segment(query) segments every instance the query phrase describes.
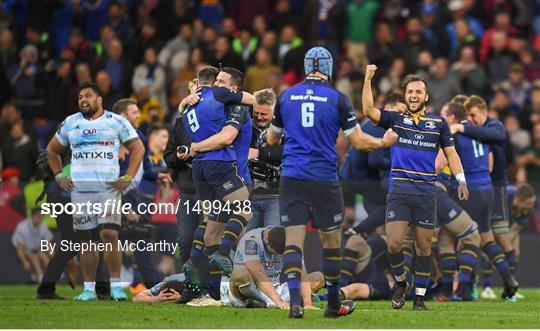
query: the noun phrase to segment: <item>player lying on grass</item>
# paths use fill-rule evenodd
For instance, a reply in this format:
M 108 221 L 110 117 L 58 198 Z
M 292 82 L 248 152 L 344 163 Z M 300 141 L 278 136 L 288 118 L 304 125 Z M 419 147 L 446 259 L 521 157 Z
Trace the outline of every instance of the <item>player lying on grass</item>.
M 280 282 L 280 278 L 283 268 L 283 252 L 285 248 L 285 232 L 283 227 L 269 227 L 251 230 L 242 237 L 238 244 L 234 260 L 234 268 L 229 285 L 221 284 L 221 302 L 214 299 L 209 295 L 205 295 L 189 303 L 192 306 L 217 306 L 229 302 L 236 307 L 258 306 L 277 307 L 283 309 L 289 309 L 289 294 L 288 287 Z M 323 277 L 321 273 L 315 273 L 308 276 L 304 266 L 302 272 L 301 294 L 306 308 L 312 309 L 311 293 L 319 290 L 323 285 Z

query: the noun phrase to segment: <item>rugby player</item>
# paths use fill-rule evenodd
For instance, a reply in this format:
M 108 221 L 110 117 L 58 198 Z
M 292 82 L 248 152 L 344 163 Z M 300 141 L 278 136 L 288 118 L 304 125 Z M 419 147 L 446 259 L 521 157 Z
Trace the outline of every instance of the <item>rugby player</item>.
M 122 216 L 115 211 L 105 210 L 108 199 L 120 204 L 122 192 L 129 187 L 141 163 L 145 151 L 142 143 L 132 125 L 123 117 L 103 109 L 101 93 L 95 84 L 87 82 L 81 86 L 78 98 L 80 112 L 67 117 L 47 147 L 48 162 L 56 179 L 63 190 L 71 192 L 71 201 L 76 204 L 84 204 L 88 202 L 101 205 L 104 214 L 95 214 L 85 208 L 81 208 L 83 215 L 73 215 L 73 224 L 76 235 L 83 241 L 94 241 L 99 240 L 113 248 L 104 252 L 104 259 L 109 272 L 111 285 L 111 299 L 116 300 L 126 300 L 127 296 L 120 286 L 120 274 L 122 254 L 118 246 L 118 234 Z M 83 301 L 96 300 L 95 285 L 96 270 L 99 259 L 99 251 L 82 251 L 80 257 L 81 266 L 84 282 L 84 291 L 73 299 Z M 119 177 L 119 167 L 118 154 L 122 144 L 129 152 L 129 165 L 124 176 Z M 68 145 L 72 151 L 70 176 L 62 172 L 61 154 Z
M 520 254 L 520 233 L 522 229 L 530 220 L 533 216 L 536 199 L 536 194 L 534 188 L 528 184 L 521 184 L 516 187 L 509 187 L 507 191 L 508 205 L 509 205 L 510 237 L 517 259 L 516 268 L 518 265 Z M 484 289 L 481 294 L 481 298 L 491 299 L 495 299 L 496 295 L 491 287 L 492 285 L 491 275 L 493 271 L 491 264 L 482 267 L 482 273 L 484 285 Z M 515 295 L 517 299 L 524 299 L 523 295 L 518 292 Z
M 371 86 L 371 81 L 377 68 L 375 65 L 367 65 L 362 98 L 364 114 L 374 122 L 385 129 L 393 128 L 399 136 L 398 143 L 391 148 L 392 164 L 387 202 L 386 223 L 386 233 L 388 245 L 388 258 L 396 281 L 392 303 L 393 308 L 398 309 L 404 305 L 406 295 L 409 289 L 404 256 L 402 249 L 403 241 L 410 223 L 414 224 L 414 241 L 416 253 L 415 266 L 415 296 L 413 308 L 417 310 L 426 310 L 424 298 L 431 273 L 431 245 L 436 219 L 435 182 L 436 178 L 435 161 L 439 148 L 442 148 L 452 171 L 460 183 L 458 190 L 460 199 L 468 199 L 468 192 L 461 162 L 453 144 L 453 140 L 445 120 L 435 115 L 426 112 L 426 104 L 428 100 L 427 85 L 422 79 L 416 76 L 407 76 L 403 82 L 407 112 L 403 114 L 374 108 Z
M 511 299 L 518 288 L 518 284 L 512 274 L 516 261 L 515 253 L 509 239 L 508 210 L 506 195 L 506 136 L 503 124 L 499 121 L 489 118 L 487 104 L 480 96 L 472 95 L 464 103 L 470 125 L 465 121 L 461 123 L 453 123 L 451 129 L 452 133 L 459 133 L 461 138 L 464 142 L 462 150 L 471 166 L 470 173 L 476 181 L 482 181 L 477 189 L 483 192 L 489 188 L 492 193 L 476 193 L 475 195 L 480 201 L 474 199 L 464 205 L 464 207 L 478 224 L 482 240 L 482 249 L 499 272 L 505 284 L 505 288 L 502 294 L 503 299 Z M 493 169 L 489 178 L 482 178 L 486 176 L 485 166 L 489 175 L 488 151 L 493 151 Z M 483 204 L 487 204 L 489 214 L 485 217 L 484 212 L 479 209 Z M 495 235 L 497 236 L 500 246 L 496 243 Z M 483 174 L 478 166 L 483 167 Z M 477 163 L 483 160 L 482 164 Z M 484 217 L 488 218 L 487 222 Z
M 343 129 L 345 135 L 354 148 L 369 150 L 390 147 L 398 138 L 392 130 L 387 130 L 383 138 L 375 138 L 364 133 L 358 124 L 350 102 L 346 96 L 330 86 L 329 81 L 332 76 L 333 60 L 328 50 L 322 47 L 314 47 L 307 51 L 304 57 L 305 81 L 283 92 L 275 109 L 275 116 L 267 135 L 268 145 L 278 145 L 285 134 L 284 153 L 280 183 L 279 204 L 282 225 L 286 232 L 286 246 L 284 254 L 284 274 L 286 275 L 291 298 L 289 318 L 303 318 L 303 302 L 300 294 L 303 250 L 307 222 L 310 215 L 314 226 L 319 229 L 323 248 L 323 271 L 328 292 L 328 303 L 324 315 L 328 317 L 337 317 L 351 314 L 355 308 L 354 301 L 339 301 L 339 282 L 341 259 L 341 232 L 344 210 L 343 194 L 338 180 L 336 142 L 339 130 Z
M 440 227 L 439 238 L 439 268 L 442 275 L 440 290 L 435 297 L 437 301 L 447 301 L 451 299 L 462 301 L 472 301 L 471 290 L 470 286 L 476 265 L 481 241 L 477 223 L 473 221 L 471 217 L 450 195 L 451 177 L 448 162 L 440 151 L 436 160 L 437 176 L 436 189 L 438 226 Z M 444 105 L 441 111 L 441 115 L 450 124 L 458 122 L 465 117 L 465 110 L 462 105 L 456 102 L 451 102 Z M 458 291 L 453 298 L 453 291 L 454 273 L 459 270 L 458 276 L 459 282 Z M 461 240 L 459 257 L 456 256 L 455 246 L 457 240 Z M 468 180 L 469 187 L 473 190 L 475 182 Z M 465 172 L 467 177 L 467 168 Z
M 245 203 L 249 197 L 249 193 L 243 179 L 239 174 L 236 164 L 236 153 L 231 145 L 237 136 L 241 125 L 239 121 L 244 115 L 244 107 L 233 107 L 232 112 L 226 113 L 226 106 L 242 103 L 254 104 L 253 96 L 245 92 L 233 92 L 226 88 L 213 86 L 219 73 L 216 67 L 206 67 L 200 70 L 197 81 L 198 87 L 195 102 L 190 102 L 183 118 L 184 124 L 192 142 L 189 152 L 182 156 L 186 158 L 193 156 L 192 170 L 198 198 L 202 202 L 208 201 L 212 202 L 219 201 L 223 207 L 229 202 L 229 210 L 234 210 L 234 215 L 230 216 L 225 224 L 217 221 L 211 214 L 220 212 L 203 208 L 204 220 L 196 230 L 189 261 L 184 264 L 183 268 L 188 282 L 195 286 L 200 286 L 198 268 L 205 257 L 203 253 L 204 246 L 212 264 L 209 283 L 211 295 L 215 300 L 219 299 L 219 282 L 222 271 L 228 276 L 232 271 L 232 262 L 229 256 L 232 246 L 236 243 L 238 236 L 252 216 L 251 212 Z
M 481 142 L 463 134 L 456 134 L 454 138 L 456 142 L 456 148 L 463 162 L 463 166 L 465 170 L 465 176 L 471 189 L 470 199 L 466 201 L 461 201 L 460 204 L 478 225 L 482 244 L 482 249 L 486 254 L 497 269 L 503 280 L 505 287 L 503 294 L 503 298 L 507 299 L 513 297 L 518 288 L 518 284 L 512 273 L 501 248 L 495 241 L 491 227 L 491 215 L 493 204 L 493 187 L 490 174 L 489 157 L 491 145 Z M 465 108 L 458 104 L 451 104 L 443 114 L 451 125 L 466 122 L 466 117 Z M 465 107 L 470 108 L 472 104 L 478 105 L 485 101 L 475 96 L 471 96 L 465 102 Z M 457 299 L 470 300 L 470 289 L 459 289 Z

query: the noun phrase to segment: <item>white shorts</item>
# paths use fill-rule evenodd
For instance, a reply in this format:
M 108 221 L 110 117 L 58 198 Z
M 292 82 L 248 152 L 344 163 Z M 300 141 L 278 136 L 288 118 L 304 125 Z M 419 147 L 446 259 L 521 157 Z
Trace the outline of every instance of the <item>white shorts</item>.
M 114 224 L 120 226 L 121 224 L 121 214 L 117 213 L 118 209 L 117 205 L 121 207 L 121 195 L 116 192 L 103 192 L 83 193 L 75 191 L 71 193 L 71 201 L 75 207 L 75 213 L 73 213 L 73 226 L 74 230 L 91 230 L 96 228 L 102 224 Z M 88 207 L 87 202 L 91 202 Z
M 234 296 L 230 289 L 230 282 L 228 281 L 222 280 L 220 287 L 221 300 L 222 304 L 226 305 L 230 305 L 236 308 L 246 308 L 246 302 Z M 290 302 L 290 298 L 289 291 L 287 283 L 282 283 L 280 284 L 274 284 L 275 288 L 278 294 L 286 302 Z M 257 288 L 256 292 L 257 291 L 255 299 L 266 302 L 268 308 L 277 308 L 277 306 L 270 298 Z

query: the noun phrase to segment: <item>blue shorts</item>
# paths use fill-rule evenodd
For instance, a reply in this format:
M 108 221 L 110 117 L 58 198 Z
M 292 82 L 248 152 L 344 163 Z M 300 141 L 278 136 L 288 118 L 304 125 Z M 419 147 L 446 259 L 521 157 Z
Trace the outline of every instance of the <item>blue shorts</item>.
M 442 227 L 448 224 L 460 215 L 464 211 L 461 207 L 445 190 L 437 186 L 435 191 L 437 204 L 437 226 Z
M 428 229 L 434 229 L 436 226 L 437 215 L 436 208 L 437 210 L 436 196 L 435 194 L 429 195 L 409 194 L 403 193 L 389 193 L 387 197 L 386 222 L 401 221 L 406 221 L 412 223 L 416 226 Z
M 506 190 L 506 185 L 502 185 L 500 186 L 494 186 L 494 196 L 493 209 L 491 215 L 491 221 L 507 221 L 508 223 L 509 217 L 509 209 L 507 195 Z
M 493 203 L 494 194 L 493 190 L 469 190 L 469 196 L 468 200 L 458 200 L 460 205 L 478 225 L 479 232 L 483 233 L 487 232 L 491 230 L 491 215 Z
M 306 225 L 311 213 L 313 226 L 323 231 L 329 231 L 340 228 L 342 224 L 344 215 L 344 205 L 343 192 L 339 182 L 327 182 L 299 180 L 288 177 L 281 177 L 280 183 L 279 202 L 281 225 L 285 227 L 289 226 Z
M 235 162 L 231 161 L 224 161 L 204 160 L 202 161 L 195 161 L 192 166 L 193 177 L 198 199 L 203 201 L 208 200 L 208 201 L 221 200 L 226 196 L 246 186 L 245 185 L 243 179 L 239 174 Z

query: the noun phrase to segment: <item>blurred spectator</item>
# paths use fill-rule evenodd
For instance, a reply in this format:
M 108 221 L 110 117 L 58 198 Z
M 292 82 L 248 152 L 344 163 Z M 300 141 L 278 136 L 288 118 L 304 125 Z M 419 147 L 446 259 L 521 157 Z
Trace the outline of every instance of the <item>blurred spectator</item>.
M 188 25 L 183 24 L 179 29 L 176 37 L 168 41 L 166 45 L 159 51 L 158 60 L 159 63 L 165 71 L 168 82 L 175 77 L 177 72 L 186 65 L 190 49 L 190 46 L 186 40 L 189 38 L 188 32 L 185 30 L 190 29 Z
M 494 25 L 486 30 L 484 35 L 481 41 L 480 52 L 480 62 L 483 63 L 486 59 L 489 52 L 490 46 L 492 42 L 491 40 L 493 35 L 496 31 L 500 31 L 506 33 L 509 37 L 515 36 L 518 32 L 516 28 L 512 26 L 511 22 L 511 18 L 508 12 L 500 11 L 495 16 L 495 20 Z M 507 41 L 507 46 L 509 47 L 511 42 L 510 37 Z
M 233 51 L 232 51 L 230 43 L 226 36 L 221 35 L 216 38 L 214 45 L 214 51 L 209 60 L 209 64 L 217 67 L 221 67 L 228 66 L 236 68 L 241 71 L 245 70 L 244 69 L 244 65 L 241 57 Z
M 24 118 L 31 118 L 39 109 L 43 104 L 43 93 L 40 82 L 42 71 L 41 66 L 37 63 L 38 59 L 38 54 L 37 49 L 34 45 L 28 44 L 20 51 L 20 60 L 19 64 L 12 64 L 7 71 L 7 75 L 10 85 L 12 98 L 21 108 Z
M 180 70 L 176 76 L 175 80 L 174 85 L 179 86 L 185 85 L 192 79 L 197 76 L 198 70 L 201 65 L 203 65 L 203 53 L 201 48 L 196 47 L 191 50 L 189 57 L 188 63 Z
M 133 72 L 131 61 L 123 56 L 123 44 L 119 39 L 115 38 L 111 40 L 106 48 L 107 57 L 97 63 L 97 69 L 106 70 L 111 80 L 112 93 L 117 93 L 121 96 L 129 95 L 131 88 L 131 80 Z
M 536 123 L 533 128 L 533 141 L 525 151 L 523 155 L 518 158 L 518 166 L 519 168 L 517 176 L 517 180 L 521 182 L 526 182 L 533 186 L 538 193 L 540 189 L 540 123 Z
M 265 48 L 268 52 L 270 56 L 271 63 L 276 64 L 278 63 L 278 53 L 277 36 L 276 32 L 275 32 L 271 30 L 267 31 L 263 34 L 260 46 L 261 48 Z
M 56 122 L 52 120 L 44 112 L 40 112 L 36 114 L 33 120 L 32 132 L 33 136 L 32 138 L 36 140 L 38 147 L 39 151 L 45 150 L 49 142 L 53 137 L 56 131 Z
M 376 12 L 379 7 L 378 1 L 374 0 L 354 0 L 349 2 L 346 9 L 347 17 L 347 27 L 346 31 L 347 49 L 347 57 L 352 60 L 355 67 L 363 67 L 368 64 L 367 51 L 367 45 L 372 41 L 374 20 Z
M 134 94 L 130 99 L 135 100 L 140 111 L 139 124 L 140 124 L 139 128 L 145 135 L 149 126 L 157 124 L 163 123 L 164 114 L 159 101 L 155 98 L 150 97 L 150 84 L 145 84 L 147 85 L 138 86 L 138 89 L 134 90 Z
M 223 15 L 223 9 L 221 4 L 219 1 L 211 0 L 201 0 L 198 11 L 197 17 L 201 19 L 207 25 L 212 26 L 217 29 L 219 28 Z
M 431 53 L 427 51 L 423 51 L 419 53 L 417 63 L 417 67 L 416 74 L 420 76 L 422 79 L 427 80 L 431 73 L 433 64 L 433 57 Z
M 540 79 L 540 57 L 538 52 L 530 48 L 526 48 L 519 53 L 520 61 L 524 65 L 525 77 L 529 82 L 533 82 Z
M 457 33 L 455 25 L 457 21 L 461 19 L 465 19 L 471 32 L 479 39 L 483 38 L 484 29 L 479 20 L 472 16 L 468 15 L 467 1 L 461 0 L 450 0 L 448 3 L 448 9 L 452 17 L 453 21 L 446 25 L 446 30 L 449 40 L 451 49 L 457 45 L 458 41 Z
M 241 57 L 244 64 L 247 64 L 252 57 L 256 50 L 258 45 L 258 41 L 256 37 L 254 37 L 249 29 L 245 28 L 240 31 L 239 35 L 232 40 L 232 49 L 235 53 Z
M 85 34 L 88 39 L 92 41 L 97 41 L 100 28 L 104 26 L 107 20 L 107 10 L 112 0 L 107 0 L 95 1 L 81 0 L 82 13 L 84 18 L 85 28 Z
M 433 73 L 429 77 L 427 81 L 429 88 L 428 92 L 429 96 L 430 107 L 435 114 L 439 114 L 444 104 L 457 94 L 461 93 L 462 90 L 458 79 L 454 73 L 449 71 L 448 59 L 443 57 L 439 57 L 435 60 Z
M 519 155 L 530 145 L 531 139 L 529 132 L 521 128 L 518 119 L 514 114 L 510 114 L 505 118 L 504 123 L 509 139 L 513 151 Z
M 111 79 L 107 71 L 101 70 L 96 73 L 95 78 L 95 82 L 100 90 L 102 99 L 103 108 L 107 110 L 111 110 L 115 102 L 123 96 L 117 91 L 112 90 L 112 84 Z
M 0 30 L 0 104 L 1 104 L 8 100 L 10 96 L 9 89 L 9 82 L 6 75 L 8 68 L 13 65 L 17 63 L 17 50 L 16 45 L 14 41 L 13 34 L 9 29 Z
M 298 20 L 294 16 L 291 11 L 290 0 L 277 0 L 276 7 L 276 13 L 270 21 L 269 28 L 277 33 L 281 32 L 286 25 L 293 25 Z
M 346 58 L 341 63 L 335 79 L 335 85 L 336 89 L 348 97 L 349 101 L 353 99 L 353 90 L 351 81 L 350 76 L 352 72 L 354 67 L 353 63 L 351 59 Z
M 386 22 L 383 21 L 378 23 L 376 27 L 375 38 L 368 46 L 368 54 L 369 62 L 377 65 L 381 71 L 381 75 L 385 74 L 391 66 L 394 57 L 398 56 L 400 54 L 399 47 L 396 42 L 395 42 L 390 29 L 390 25 Z
M 479 42 L 477 36 L 473 34 L 469 27 L 467 20 L 462 18 L 456 20 L 454 25 L 456 37 L 456 43 L 451 45 L 450 46 L 450 51 L 449 56 L 452 60 L 459 56 L 461 48 L 468 46 L 474 47 L 476 49 Z
M 448 37 L 445 31 L 444 21 L 439 17 L 438 12 L 439 7 L 437 3 L 433 3 L 430 1 L 424 1 L 421 8 L 421 18 L 423 27 L 423 31 L 424 35 L 432 44 L 436 45 L 437 55 L 444 55 L 448 54 L 449 44 L 447 41 Z
M 540 85 L 532 87 L 531 94 L 530 102 L 529 104 L 522 113 L 521 122 L 522 127 L 528 130 L 532 129 L 532 126 L 536 124 L 536 123 L 540 123 Z
M 124 45 L 127 46 L 131 45 L 134 32 L 128 19 L 127 14 L 127 3 L 122 1 L 115 1 L 110 4 L 107 13 L 108 19 L 107 24 L 111 26 L 115 32 L 115 35 L 121 40 L 122 40 Z
M 149 47 L 145 50 L 144 57 L 144 62 L 136 67 L 132 80 L 132 84 L 133 90 L 139 90 L 141 86 L 150 85 L 150 96 L 157 99 L 162 104 L 167 104 L 166 92 L 167 94 L 166 85 L 166 79 L 165 72 L 159 64 L 157 60 L 157 51 L 153 47 Z
M 423 51 L 427 51 L 433 54 L 434 52 L 434 47 L 428 39 L 424 37 L 420 20 L 416 17 L 410 17 L 406 22 L 406 32 L 405 39 L 401 45 L 401 52 L 404 56 L 405 61 L 407 69 L 412 72 L 416 71 L 416 66 L 417 60 L 419 53 Z
M 389 71 L 386 75 L 381 78 L 378 85 L 379 87 L 379 92 L 384 95 L 396 89 L 400 90 L 400 86 L 402 79 L 405 75 L 406 71 L 405 63 L 404 59 L 397 57 L 399 58 L 395 58 Z
M 163 42 L 157 38 L 156 28 L 156 24 L 152 21 L 146 21 L 141 28 L 141 30 L 133 45 L 131 54 L 131 58 L 138 63 L 144 61 L 144 54 L 145 50 L 149 47 L 153 47 L 157 50 L 161 48 Z
M 287 65 L 289 65 L 285 59 L 285 57 L 289 51 L 293 50 L 299 47 L 304 44 L 303 40 L 297 36 L 297 31 L 293 25 L 285 25 L 280 32 L 280 36 L 278 46 L 278 63 L 283 66 L 284 71 L 288 70 Z
M 35 46 L 37 54 L 37 58 L 36 60 L 41 66 L 45 65 L 49 60 L 54 58 L 53 49 L 52 43 L 49 38 L 49 34 L 45 31 L 41 31 L 41 29 L 34 25 L 29 25 L 26 30 L 26 44 Z
M 259 48 L 256 52 L 256 63 L 253 65 L 247 68 L 244 80 L 243 87 L 244 90 L 252 93 L 252 92 L 260 90 L 264 88 L 268 87 L 268 77 L 273 74 L 279 74 L 282 70 L 277 66 L 273 65 L 270 60 L 271 60 L 268 51 L 264 48 Z
M 69 34 L 68 43 L 66 47 L 62 50 L 61 55 L 61 59 L 68 61 L 82 61 L 89 62 L 93 61 L 94 54 L 90 44 L 88 40 L 84 36 L 78 27 L 73 28 Z
M 19 177 L 20 177 L 20 170 L 13 168 L 7 168 L 1 171 L 2 189 L 2 194 L 0 194 L 0 216 L 0 232 L 10 232 L 14 230 L 19 222 L 25 218 L 25 212 L 24 199 L 21 193 Z
M 531 88 L 531 84 L 525 79 L 524 74 L 524 69 L 522 63 L 513 63 L 510 67 L 508 74 L 508 79 L 501 83 L 501 87 L 508 91 L 510 96 L 511 103 L 521 110 L 524 106 L 529 94 Z
M 32 281 L 36 282 L 40 282 L 45 268 L 50 260 L 50 256 L 51 252 L 49 250 L 41 251 L 41 240 L 49 241 L 53 241 L 53 235 L 43 222 L 43 216 L 40 208 L 34 208 L 31 213 L 31 217 L 24 220 L 18 224 L 11 238 L 13 246 L 16 248 L 18 257 L 25 271 L 30 272 Z
M 44 78 L 45 98 L 43 110 L 47 117 L 62 122 L 70 113 L 70 90 L 73 83 L 72 75 L 71 74 L 72 66 L 71 62 L 64 61 L 60 63 L 47 72 Z
M 265 16 L 261 15 L 258 15 L 253 18 L 253 26 L 252 26 L 255 37 L 259 39 L 263 39 L 262 38 L 264 34 L 267 30 L 267 22 Z
M 221 28 L 220 33 L 223 35 L 227 36 L 229 40 L 235 39 L 234 38 L 237 31 L 235 20 L 231 17 L 224 17 L 221 23 Z
M 23 129 L 23 123 L 20 121 L 15 123 L 11 126 L 9 138 L 3 142 L 2 153 L 2 160 L 4 169 L 9 167 L 17 169 L 20 171 L 20 179 L 24 182 L 28 181 L 31 178 L 36 175 L 36 167 L 35 162 L 39 153 L 38 152 L 37 145 Z
M 311 45 L 315 44 L 324 45 L 330 52 L 334 58 L 337 58 L 341 51 L 341 47 L 344 40 L 344 34 L 347 27 L 346 0 L 320 0 L 318 1 L 306 1 L 303 8 L 301 22 L 302 29 L 299 33 L 307 44 Z
M 458 78 L 462 88 L 463 88 L 463 93 L 467 95 L 483 95 L 486 88 L 486 75 L 483 67 L 478 64 L 475 59 L 475 49 L 471 46 L 465 46 L 461 49 L 459 59 L 451 67 L 452 73 Z
M 488 74 L 488 78 L 491 84 L 498 84 L 505 80 L 511 64 L 517 60 L 515 54 L 507 48 L 507 36 L 505 32 L 497 31 L 492 34 L 491 41 L 491 47 L 486 58 L 485 65 Z
M 498 88 L 494 91 L 494 95 L 490 106 L 490 110 L 497 119 L 504 121 L 505 117 L 510 114 L 519 114 L 520 110 L 516 106 L 511 104 L 510 97 L 508 91 L 502 88 Z
M 16 123 L 22 122 L 22 114 L 20 110 L 16 104 L 12 102 L 6 102 L 2 107 L 0 115 L 0 141 L 4 142 L 9 139 L 11 127 Z
M 233 5 L 230 10 L 231 15 L 235 22 L 237 28 L 242 29 L 252 28 L 253 24 L 253 18 L 258 15 L 268 16 L 269 12 L 269 7 L 271 2 L 264 0 L 235 0 Z

